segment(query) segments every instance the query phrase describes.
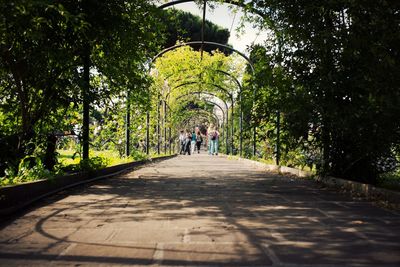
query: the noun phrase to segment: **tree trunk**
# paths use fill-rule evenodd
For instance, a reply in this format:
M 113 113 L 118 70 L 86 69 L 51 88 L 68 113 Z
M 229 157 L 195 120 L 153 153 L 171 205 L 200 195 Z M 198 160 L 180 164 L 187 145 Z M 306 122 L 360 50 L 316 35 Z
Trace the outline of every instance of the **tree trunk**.
M 47 136 L 46 144 L 46 148 L 45 155 L 43 161 L 44 166 L 49 170 L 53 170 L 57 162 L 56 151 L 57 137 L 53 134 L 51 134 Z
M 90 47 L 91 46 L 87 45 L 84 52 L 83 59 L 83 76 L 84 84 L 82 89 L 83 105 L 83 111 L 82 134 L 82 159 L 89 159 L 89 122 L 90 100 L 90 96 L 89 98 L 90 90 Z

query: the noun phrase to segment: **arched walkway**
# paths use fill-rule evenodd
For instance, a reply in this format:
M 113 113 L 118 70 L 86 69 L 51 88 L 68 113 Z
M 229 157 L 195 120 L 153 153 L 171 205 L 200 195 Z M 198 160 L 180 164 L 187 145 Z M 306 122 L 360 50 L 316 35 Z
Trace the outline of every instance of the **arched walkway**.
M 261 266 L 396 266 L 400 263 L 400 246 L 399 215 L 374 206 L 370 203 L 345 196 L 319 187 L 313 181 L 296 179 L 265 172 L 243 162 L 203 154 L 178 157 L 109 179 L 59 194 L 46 200 L 6 225 L 0 231 L 0 266 L 33 265 L 41 266 L 56 265 L 88 265 L 103 266 L 118 265 Z

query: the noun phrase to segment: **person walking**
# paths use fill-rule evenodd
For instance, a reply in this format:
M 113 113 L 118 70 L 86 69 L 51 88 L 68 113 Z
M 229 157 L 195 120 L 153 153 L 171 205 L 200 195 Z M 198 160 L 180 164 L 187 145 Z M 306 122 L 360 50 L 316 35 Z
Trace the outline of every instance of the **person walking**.
M 217 128 L 215 128 L 214 135 L 215 135 L 215 139 L 214 150 L 215 155 L 218 155 L 219 141 L 220 134 Z
M 211 133 L 209 134 L 210 140 L 210 150 L 209 154 L 214 155 L 218 155 L 218 149 L 219 133 L 215 127 L 214 126 L 211 130 Z
M 180 133 L 179 137 L 180 149 L 180 154 L 184 154 L 185 152 L 185 144 L 186 136 L 183 130 L 181 130 Z
M 210 155 L 212 155 L 212 145 L 213 129 L 213 124 L 210 124 L 207 130 L 207 137 L 208 153 Z
M 200 131 L 198 131 L 196 135 L 196 144 L 198 155 L 200 152 L 200 148 L 203 141 L 203 139 Z
M 191 135 L 190 131 L 187 130 L 186 133 L 185 145 L 184 145 L 185 147 L 184 154 L 185 156 L 187 152 L 189 156 L 190 154 L 191 156 Z
M 194 154 L 194 151 L 196 147 L 196 141 L 197 139 L 195 131 L 193 129 L 191 136 L 191 154 Z
M 146 144 L 142 138 L 141 140 L 140 140 L 138 145 L 142 152 L 145 153 L 146 153 L 147 149 L 146 148 Z

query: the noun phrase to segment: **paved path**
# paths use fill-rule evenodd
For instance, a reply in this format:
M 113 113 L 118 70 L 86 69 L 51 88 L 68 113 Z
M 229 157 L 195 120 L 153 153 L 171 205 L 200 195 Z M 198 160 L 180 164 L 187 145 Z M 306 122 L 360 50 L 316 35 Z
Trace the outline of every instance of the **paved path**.
M 355 200 L 319 187 L 311 181 L 299 180 L 263 172 L 241 162 L 203 155 L 179 157 L 161 162 L 116 178 L 109 179 L 62 193 L 44 201 L 0 230 L 0 266 L 26 265 L 30 266 L 61 265 L 88 266 L 149 265 L 244 266 L 400 266 L 400 216 L 360 200 Z

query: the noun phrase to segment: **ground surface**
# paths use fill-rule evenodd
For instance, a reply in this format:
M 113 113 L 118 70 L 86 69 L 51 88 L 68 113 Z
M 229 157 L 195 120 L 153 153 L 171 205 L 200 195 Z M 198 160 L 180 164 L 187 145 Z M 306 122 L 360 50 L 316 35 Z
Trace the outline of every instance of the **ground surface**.
M 313 181 L 299 180 L 263 172 L 241 162 L 207 155 L 179 156 L 118 177 L 101 181 L 58 194 L 40 203 L 30 210 L 10 221 L 0 230 L 0 266 L 91 265 L 113 266 L 120 265 L 142 265 L 275 266 L 400 266 L 400 215 L 374 206 L 370 203 L 353 199 L 319 187 Z

